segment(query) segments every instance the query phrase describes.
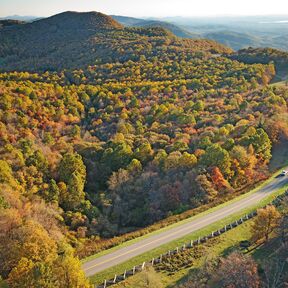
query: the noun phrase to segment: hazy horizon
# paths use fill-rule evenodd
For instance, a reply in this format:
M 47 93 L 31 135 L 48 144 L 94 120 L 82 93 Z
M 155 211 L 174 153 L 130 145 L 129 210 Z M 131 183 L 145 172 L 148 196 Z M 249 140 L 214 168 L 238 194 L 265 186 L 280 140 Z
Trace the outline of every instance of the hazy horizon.
M 23 17 L 44 17 L 42 18 L 50 17 L 54 15 L 63 13 L 68 12 L 84 13 L 91 12 L 99 12 L 108 15 L 119 16 L 135 18 L 141 18 L 145 19 L 154 18 L 162 19 L 171 18 L 184 18 L 182 19 L 189 18 L 231 18 L 235 17 L 240 18 L 266 17 L 288 17 L 288 13 L 286 14 L 256 14 L 252 15 L 230 14 L 205 15 L 193 15 L 189 16 L 173 15 L 160 16 L 142 15 L 137 16 L 133 15 L 122 14 L 116 13 L 112 14 L 101 12 L 103 11 L 95 10 L 80 11 L 74 10 L 64 10 L 51 14 L 47 15 L 25 14 L 18 14 L 18 13 L 3 15 L 0 12 L 0 17 L 3 18 L 16 16 Z M 288 20 L 278 21 L 276 22 L 282 23 L 286 23 Z M 269 22 L 262 22 L 265 23 L 271 23 Z
M 261 16 L 287 16 L 288 12 L 283 14 L 283 7 L 287 6 L 284 0 L 275 0 L 272 8 L 269 0 L 258 0 L 254 1 L 246 0 L 231 5 L 231 1 L 227 0 L 214 1 L 210 0 L 204 0 L 200 3 L 195 1 L 187 0 L 178 0 L 177 3 L 173 0 L 148 0 L 144 1 L 130 0 L 121 0 L 116 2 L 115 0 L 85 0 L 81 1 L 71 0 L 51 0 L 48 2 L 42 2 L 40 6 L 38 0 L 29 0 L 25 1 L 25 5 L 21 5 L 22 0 L 0 0 L 0 17 L 15 16 L 23 16 L 48 17 L 66 11 L 74 11 L 81 12 L 96 11 L 111 15 L 117 15 L 142 18 L 153 17 L 161 18 L 170 17 L 181 17 L 185 18 L 204 17 L 238 17 Z

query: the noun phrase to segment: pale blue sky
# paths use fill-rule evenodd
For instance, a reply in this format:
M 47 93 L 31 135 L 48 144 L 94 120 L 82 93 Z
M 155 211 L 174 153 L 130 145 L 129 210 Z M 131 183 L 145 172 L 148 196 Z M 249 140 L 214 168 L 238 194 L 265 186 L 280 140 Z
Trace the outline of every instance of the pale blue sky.
M 158 17 L 167 16 L 202 16 L 207 15 L 211 16 L 220 15 L 241 15 L 288 14 L 288 0 L 199 0 L 45 0 L 0 0 L 0 17 L 17 14 L 22 15 L 47 16 L 68 10 L 73 11 L 97 11 L 109 14 L 113 14 L 131 16 L 154 16 Z

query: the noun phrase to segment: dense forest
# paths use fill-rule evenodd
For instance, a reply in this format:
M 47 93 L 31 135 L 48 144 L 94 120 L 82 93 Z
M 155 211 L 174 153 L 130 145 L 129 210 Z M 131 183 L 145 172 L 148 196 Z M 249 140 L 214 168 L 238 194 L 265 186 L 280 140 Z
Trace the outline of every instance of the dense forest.
M 42 71 L 61 71 L 64 69 L 75 69 L 86 68 L 97 63 L 123 63 L 129 60 L 138 62 L 143 54 L 148 58 L 156 57 L 166 52 L 183 53 L 197 51 L 217 53 L 232 52 L 229 48 L 210 40 L 201 40 L 181 39 L 176 37 L 171 32 L 160 27 L 140 28 L 125 28 L 120 24 L 111 18 L 96 12 L 81 13 L 71 12 L 66 12 L 55 16 L 23 25 L 17 25 L 0 29 L 0 70 L 7 71 L 14 71 L 14 70 L 35 72 Z
M 2 224 L 0 230 L 0 273 L 11 287 L 84 287 L 88 286 L 74 252 L 83 257 L 115 244 L 109 238 L 122 235 L 148 226 L 167 217 L 207 204 L 237 193 L 268 177 L 272 145 L 288 139 L 288 90 L 286 86 L 273 87 L 268 85 L 278 70 L 271 61 L 253 61 L 254 64 L 239 62 L 232 57 L 232 50 L 210 40 L 197 40 L 179 39 L 163 28 L 125 28 L 110 17 L 96 13 L 75 13 L 69 12 L 27 24 L 0 29 L 0 163 L 0 220 Z
M 243 49 L 238 51 L 231 56 L 231 58 L 246 63 L 250 64 L 257 63 L 267 64 L 272 62 L 274 63 L 276 68 L 277 68 L 278 73 L 283 73 L 287 74 L 288 57 L 288 53 L 280 50 L 269 48 L 246 48 L 248 49 Z

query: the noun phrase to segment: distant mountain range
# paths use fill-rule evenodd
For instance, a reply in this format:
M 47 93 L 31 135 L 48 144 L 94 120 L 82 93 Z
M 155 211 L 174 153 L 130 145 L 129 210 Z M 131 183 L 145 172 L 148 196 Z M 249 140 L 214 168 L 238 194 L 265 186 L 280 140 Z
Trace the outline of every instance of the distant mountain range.
M 185 38 L 204 38 L 214 40 L 237 50 L 249 47 L 270 47 L 284 50 L 288 50 L 288 21 L 284 20 L 288 18 L 288 16 L 272 16 L 238 17 L 194 18 L 173 17 L 160 19 L 140 19 L 136 18 L 112 15 L 112 17 L 124 25 L 130 27 L 132 26 L 137 27 L 153 27 L 158 26 L 169 30 L 177 36 Z
M 43 17 L 30 16 L 26 16 L 14 15 L 10 15 L 12 16 L 0 17 L 0 20 L 15 20 L 28 22 L 33 21 L 37 19 L 39 19 Z
M 288 16 L 262 16 L 240 17 L 221 17 L 213 18 L 209 17 L 197 18 L 171 17 L 160 19 L 144 19 L 115 15 L 111 15 L 112 18 L 126 27 L 160 27 L 168 30 L 178 37 L 185 38 L 199 39 L 200 38 L 211 39 L 230 47 L 235 50 L 251 47 L 269 47 L 288 51 Z M 23 16 L 16 15 L 2 18 L 4 20 L 12 19 L 22 22 L 0 22 L 0 28 L 8 25 L 23 24 L 22 20 L 28 22 L 39 20 L 39 17 L 31 16 Z
M 170 31 L 175 35 L 178 37 L 185 38 L 200 38 L 200 35 L 195 33 L 190 32 L 186 30 L 180 26 L 167 22 L 156 20 L 152 20 L 140 19 L 131 17 L 119 16 L 111 15 L 111 17 L 127 27 L 161 27 Z
M 36 71 L 60 71 L 64 69 L 69 69 L 84 68 L 98 63 L 125 62 L 130 60 L 135 61 L 139 61 L 141 54 L 147 59 L 154 58 L 157 54 L 163 55 L 167 50 L 181 52 L 189 51 L 189 53 L 201 51 L 208 55 L 212 53 L 217 54 L 232 53 L 231 49 L 214 41 L 206 40 L 183 39 L 176 37 L 173 33 L 162 27 L 155 27 L 150 23 L 144 27 L 126 27 L 111 17 L 101 13 L 95 12 L 78 13 L 76 12 L 64 12 L 51 17 L 22 24 L 24 23 L 14 20 L 1 20 L 15 24 L 11 26 L 5 25 L 0 30 L 0 70 L 5 71 L 17 70 Z

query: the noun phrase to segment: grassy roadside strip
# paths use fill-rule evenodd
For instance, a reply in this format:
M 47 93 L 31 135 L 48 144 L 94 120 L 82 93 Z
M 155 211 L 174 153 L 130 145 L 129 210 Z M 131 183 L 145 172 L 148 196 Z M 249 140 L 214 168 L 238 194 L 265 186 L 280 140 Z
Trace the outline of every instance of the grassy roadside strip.
M 169 273 L 165 271 L 156 272 L 160 280 L 164 287 L 175 287 L 176 283 L 178 287 L 178 285 L 184 283 L 187 278 L 192 275 L 205 264 L 205 261 L 210 260 L 216 259 L 229 253 L 233 250 L 238 248 L 239 242 L 250 239 L 251 235 L 250 228 L 253 222 L 249 220 L 248 221 L 229 231 L 223 234 L 216 238 L 210 240 L 206 243 L 201 246 L 205 248 L 204 253 L 209 251 L 209 257 L 205 254 L 199 258 L 194 258 L 193 261 L 189 267 L 182 268 L 174 273 Z M 145 285 L 140 286 L 139 283 L 143 282 L 143 277 L 142 273 L 139 273 L 134 276 L 129 278 L 122 282 L 113 286 L 113 288 L 126 288 L 145 287 Z M 194 253 L 193 249 L 190 253 Z
M 233 199 L 199 213 L 195 215 L 179 221 L 167 226 L 146 234 L 142 236 L 123 242 L 122 243 L 111 248 L 106 250 L 104 250 L 98 253 L 85 258 L 80 261 L 83 263 L 85 263 L 89 261 L 100 257 L 110 253 L 119 249 L 130 245 L 147 238 L 153 235 L 157 235 L 158 234 L 189 222 L 204 216 L 220 209 L 227 206 L 228 205 L 236 202 L 250 195 L 255 193 L 260 189 L 271 182 L 282 170 L 283 169 L 279 169 L 268 179 L 264 181 L 258 186 L 250 191 L 234 198 Z
M 288 187 L 288 183 L 276 192 L 270 195 L 255 205 L 243 210 L 240 212 L 232 215 L 214 223 L 202 229 L 187 235 L 185 237 L 178 239 L 166 244 L 159 247 L 148 252 L 133 258 L 130 260 L 115 267 L 110 268 L 106 270 L 91 277 L 90 278 L 91 283 L 100 283 L 107 279 L 113 278 L 115 274 L 122 274 L 125 270 L 129 270 L 134 266 L 138 265 L 141 263 L 151 261 L 152 258 L 155 258 L 162 254 L 166 253 L 169 250 L 175 249 L 177 246 L 181 246 L 191 240 L 195 240 L 199 238 L 199 237 L 203 237 L 220 228 L 232 222 L 238 220 L 242 216 L 255 210 L 260 207 L 262 207 L 269 203 L 276 197 L 281 194 L 283 194 Z

